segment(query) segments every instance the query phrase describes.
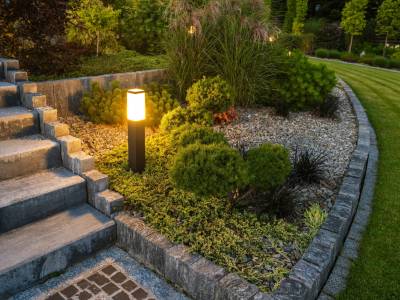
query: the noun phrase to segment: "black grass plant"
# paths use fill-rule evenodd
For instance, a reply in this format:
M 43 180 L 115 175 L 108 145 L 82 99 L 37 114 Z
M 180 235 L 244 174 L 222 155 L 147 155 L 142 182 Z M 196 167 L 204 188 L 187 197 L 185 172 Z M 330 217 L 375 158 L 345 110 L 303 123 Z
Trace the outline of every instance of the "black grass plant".
M 326 154 L 313 150 L 307 149 L 301 150 L 297 147 L 294 154 L 293 169 L 291 177 L 292 177 L 292 180 L 303 183 L 311 184 L 312 183 L 318 183 L 325 178 L 325 164 L 327 160 Z
M 334 96 L 336 95 L 329 94 L 325 100 L 319 105 L 318 110 L 318 114 L 320 117 L 329 118 L 335 118 L 339 106 L 339 102 L 338 97 Z

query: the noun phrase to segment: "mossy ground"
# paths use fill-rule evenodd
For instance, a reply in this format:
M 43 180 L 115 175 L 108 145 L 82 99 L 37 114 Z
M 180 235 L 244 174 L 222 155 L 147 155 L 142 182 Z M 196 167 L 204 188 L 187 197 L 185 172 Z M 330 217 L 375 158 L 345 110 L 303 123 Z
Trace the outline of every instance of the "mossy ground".
M 311 235 L 303 227 L 292 224 L 282 219 L 277 219 L 268 215 L 257 215 L 248 211 L 233 208 L 228 198 L 200 197 L 177 188 L 172 184 L 168 175 L 169 165 L 175 152 L 171 139 L 158 133 L 146 139 L 146 151 L 147 163 L 145 172 L 139 175 L 129 172 L 127 158 L 127 145 L 123 144 L 105 155 L 98 160 L 98 168 L 103 172 L 109 175 L 111 188 L 124 195 L 129 209 L 141 213 L 145 219 L 146 223 L 155 228 L 168 237 L 171 241 L 188 245 L 192 251 L 197 252 L 230 271 L 238 274 L 266 291 L 276 288 L 282 279 L 296 262 L 311 239 Z

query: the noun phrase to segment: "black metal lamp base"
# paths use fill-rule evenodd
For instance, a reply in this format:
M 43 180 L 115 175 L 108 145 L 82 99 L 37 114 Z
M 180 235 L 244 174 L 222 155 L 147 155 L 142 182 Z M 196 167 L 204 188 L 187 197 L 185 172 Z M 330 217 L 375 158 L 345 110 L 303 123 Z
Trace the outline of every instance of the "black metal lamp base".
M 128 121 L 128 154 L 129 166 L 132 171 L 140 173 L 144 171 L 145 167 L 145 121 Z

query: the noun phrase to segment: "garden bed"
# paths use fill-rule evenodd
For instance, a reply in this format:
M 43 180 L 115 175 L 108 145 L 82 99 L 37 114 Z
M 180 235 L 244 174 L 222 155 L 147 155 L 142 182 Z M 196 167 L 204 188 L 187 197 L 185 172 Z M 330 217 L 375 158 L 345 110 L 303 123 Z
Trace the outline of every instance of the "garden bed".
M 146 223 L 158 230 L 172 241 L 188 245 L 192 251 L 197 252 L 231 272 L 235 272 L 264 291 L 274 290 L 300 258 L 316 231 L 311 220 L 305 218 L 303 212 L 313 203 L 317 202 L 327 211 L 332 206 L 336 193 L 356 143 L 356 122 L 350 103 L 341 89 L 336 88 L 334 92 L 339 96 L 339 107 L 337 119 L 325 119 L 308 112 L 291 113 L 289 118 L 277 117 L 273 110 L 265 108 L 252 109 L 238 108 L 238 119 L 230 125 L 214 127 L 218 130 L 224 132 L 232 146 L 239 143 L 247 147 L 252 147 L 265 142 L 281 143 L 292 151 L 298 147 L 322 153 L 326 156 L 325 169 L 325 179 L 317 184 L 303 184 L 297 194 L 295 213 L 288 218 L 281 219 L 269 214 L 257 214 L 252 210 L 233 207 L 230 201 L 223 197 L 201 197 L 177 188 L 172 184 L 168 175 L 168 168 L 173 155 L 170 150 L 171 141 L 158 133 L 147 139 L 147 169 L 143 175 L 134 174 L 128 170 L 127 161 L 126 128 L 122 126 L 95 125 L 76 116 L 63 120 L 70 124 L 72 134 L 82 139 L 86 150 L 95 155 L 100 170 L 109 175 L 111 187 L 126 197 L 127 210 L 136 216 L 143 217 Z

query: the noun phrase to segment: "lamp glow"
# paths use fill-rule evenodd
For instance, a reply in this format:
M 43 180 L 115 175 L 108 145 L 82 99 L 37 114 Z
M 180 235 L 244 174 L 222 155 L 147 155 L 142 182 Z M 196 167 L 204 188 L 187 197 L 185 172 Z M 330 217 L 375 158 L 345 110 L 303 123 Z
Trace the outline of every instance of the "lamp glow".
M 135 172 L 142 172 L 145 168 L 145 117 L 146 113 L 145 106 L 145 91 L 140 89 L 130 89 L 127 93 L 127 108 L 128 130 L 128 160 L 130 169 Z
M 190 35 L 194 35 L 196 32 L 196 27 L 193 25 L 191 25 L 188 30 L 188 32 Z
M 130 89 L 127 93 L 127 116 L 128 120 L 133 121 L 141 121 L 145 120 L 145 94 L 144 90 L 138 89 Z

